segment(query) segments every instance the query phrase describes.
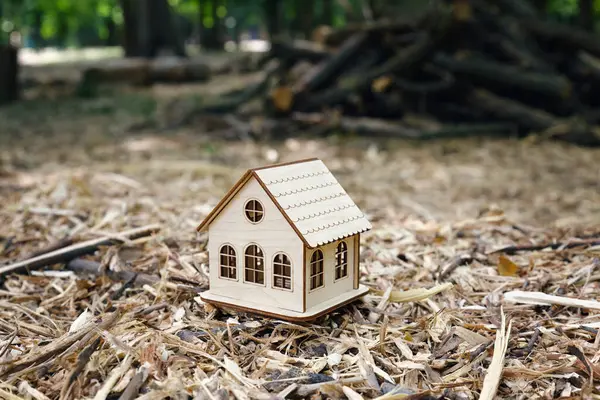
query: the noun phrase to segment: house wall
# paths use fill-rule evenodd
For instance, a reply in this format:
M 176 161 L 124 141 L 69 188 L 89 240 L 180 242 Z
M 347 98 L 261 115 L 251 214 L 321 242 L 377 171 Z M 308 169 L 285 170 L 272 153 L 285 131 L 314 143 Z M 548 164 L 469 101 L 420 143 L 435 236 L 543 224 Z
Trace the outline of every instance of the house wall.
M 253 176 L 213 221 L 209 228 L 209 240 L 208 244 L 210 268 L 210 291 L 220 295 L 242 300 L 265 304 L 303 313 L 303 243 L 278 209 Z M 251 283 L 244 283 L 244 249 L 251 243 L 257 244 L 263 249 L 265 266 L 265 285 L 259 285 Z M 279 252 L 286 252 L 292 263 L 292 291 L 277 289 L 273 288 L 272 263 L 274 255 Z M 236 251 L 237 277 L 236 281 L 219 278 L 219 249 L 224 244 L 231 244 Z M 264 208 L 264 216 L 262 221 L 256 224 L 249 222 L 244 215 L 244 204 L 251 198 L 258 199 Z
M 318 248 L 323 251 L 324 259 L 324 286 L 312 291 L 310 289 L 310 262 L 313 252 L 317 249 L 306 249 L 305 265 L 306 271 L 306 305 L 307 309 L 312 307 L 348 291 L 353 290 L 354 286 L 355 264 L 355 243 L 358 239 L 358 234 L 345 239 L 348 251 L 348 276 L 337 281 L 334 281 L 335 275 L 335 256 L 336 248 L 339 242 L 338 240 Z

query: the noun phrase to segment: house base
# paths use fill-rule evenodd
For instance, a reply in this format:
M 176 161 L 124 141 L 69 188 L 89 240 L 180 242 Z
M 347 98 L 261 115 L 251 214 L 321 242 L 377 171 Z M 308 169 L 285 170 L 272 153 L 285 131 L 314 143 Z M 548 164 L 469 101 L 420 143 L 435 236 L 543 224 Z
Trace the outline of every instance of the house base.
M 212 293 L 209 290 L 200 294 L 202 300 L 219 308 L 258 314 L 273 318 L 281 319 L 293 322 L 301 322 L 313 320 L 340 307 L 350 303 L 369 292 L 369 288 L 360 284 L 358 289 L 347 292 L 326 301 L 316 306 L 310 308 L 302 313 L 257 303 L 245 300 L 244 301 Z

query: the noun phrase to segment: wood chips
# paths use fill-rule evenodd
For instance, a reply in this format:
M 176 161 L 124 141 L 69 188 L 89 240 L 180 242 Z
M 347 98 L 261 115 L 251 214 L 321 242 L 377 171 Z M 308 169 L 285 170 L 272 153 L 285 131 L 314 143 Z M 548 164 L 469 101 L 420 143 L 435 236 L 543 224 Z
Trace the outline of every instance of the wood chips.
M 0 292 L 0 398 L 13 399 L 227 399 L 329 398 L 334 399 L 494 399 L 598 398 L 600 391 L 600 315 L 599 311 L 600 247 L 587 240 L 600 234 L 599 152 L 551 143 L 532 144 L 512 141 L 375 144 L 290 139 L 279 143 L 220 142 L 198 133 L 179 131 L 157 136 L 149 131 L 110 140 L 103 132 L 110 118 L 99 113 L 87 117 L 85 130 L 77 114 L 55 111 L 45 136 L 0 137 L 0 260 L 4 265 L 28 258 L 33 253 L 67 238 L 66 245 L 118 234 L 137 227 L 158 223 L 160 231 L 132 240 L 119 240 L 78 258 L 88 261 L 55 264 L 5 276 Z M 365 298 L 311 323 L 296 324 L 245 314 L 227 313 L 203 304 L 197 293 L 207 288 L 206 236 L 193 230 L 245 168 L 308 156 L 321 157 L 370 219 L 375 229 L 361 237 L 361 282 L 373 289 Z M 585 241 L 577 245 L 519 251 L 519 246 L 566 243 L 576 239 Z M 111 130 L 123 129 L 127 122 L 111 115 Z M 0 123 L 12 132 L 18 124 L 11 125 L 2 113 Z M 493 252 L 505 246 L 517 246 L 509 252 Z M 23 130 L 34 129 L 24 118 Z

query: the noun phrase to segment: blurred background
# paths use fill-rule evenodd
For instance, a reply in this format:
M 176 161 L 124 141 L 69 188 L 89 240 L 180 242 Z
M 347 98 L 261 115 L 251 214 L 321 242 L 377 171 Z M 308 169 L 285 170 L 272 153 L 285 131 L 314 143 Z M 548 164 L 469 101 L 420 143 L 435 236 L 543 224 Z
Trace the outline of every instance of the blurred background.
M 316 156 L 348 176 L 345 184 L 356 185 L 356 195 L 373 210 L 394 209 L 428 218 L 468 218 L 493 205 L 533 223 L 570 222 L 598 216 L 599 170 L 596 160 L 600 141 L 600 37 L 597 32 L 600 2 L 589 0 L 66 0 L 2 0 L 0 6 L 0 166 L 9 198 L 17 203 L 25 201 L 13 188 L 46 179 L 52 173 L 67 174 L 111 170 L 145 187 L 168 188 L 167 196 L 192 195 L 198 204 L 214 203 L 245 167 Z

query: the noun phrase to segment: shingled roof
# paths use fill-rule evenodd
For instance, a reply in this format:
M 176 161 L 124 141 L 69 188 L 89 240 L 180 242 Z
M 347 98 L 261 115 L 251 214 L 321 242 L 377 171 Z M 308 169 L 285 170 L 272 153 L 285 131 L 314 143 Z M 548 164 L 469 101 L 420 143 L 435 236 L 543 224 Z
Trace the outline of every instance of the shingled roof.
M 316 247 L 371 229 L 371 225 L 364 215 L 321 160 L 317 159 L 312 159 L 292 163 L 270 166 L 248 170 L 240 180 L 198 227 L 198 230 L 204 230 L 249 178 L 254 176 L 265 190 L 303 241 L 310 247 Z

